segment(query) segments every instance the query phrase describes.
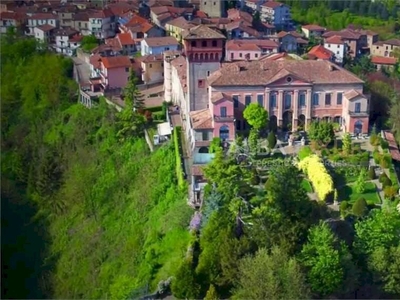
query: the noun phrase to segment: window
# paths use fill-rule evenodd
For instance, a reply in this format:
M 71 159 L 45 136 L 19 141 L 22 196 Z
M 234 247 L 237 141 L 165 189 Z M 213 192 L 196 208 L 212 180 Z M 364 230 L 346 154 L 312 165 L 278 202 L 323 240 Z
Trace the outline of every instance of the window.
M 256 58 L 258 58 L 258 54 L 256 52 L 255 57 Z
M 325 106 L 330 106 L 331 104 L 331 95 L 330 93 L 326 93 L 325 96 Z
M 278 96 L 274 93 L 272 94 L 270 94 L 270 106 L 271 108 L 275 108 L 277 106 L 276 103 L 277 105 L 276 100 L 276 96 Z
M 212 47 L 217 47 L 217 41 L 213 40 L 215 41 L 212 41 Z
M 165 51 L 169 51 L 171 49 L 169 47 L 165 47 Z
M 210 71 L 207 71 L 207 77 L 210 76 Z
M 262 107 L 264 107 L 264 95 L 262 94 L 258 94 L 257 97 L 257 103 Z
M 242 121 L 238 120 L 236 122 L 236 130 L 241 130 L 241 122 Z
M 204 141 L 208 141 L 209 139 L 209 135 L 207 131 L 203 131 L 202 134 L 202 140 Z
M 291 93 L 286 93 L 284 99 L 284 109 L 290 109 L 291 107 L 291 103 L 292 97 Z
M 216 5 L 216 2 L 213 2 L 213 5 Z
M 192 41 L 191 44 L 192 47 L 196 47 L 196 41 Z
M 234 57 L 234 53 L 231 53 L 231 58 L 233 61 Z
M 125 68 L 125 71 L 128 72 L 130 71 L 129 68 Z
M 339 92 L 338 94 L 337 92 L 337 105 L 342 105 L 342 101 L 343 93 Z
M 205 7 L 207 3 L 208 2 L 204 2 Z
M 152 64 L 149 64 L 149 68 L 152 68 Z
M 337 45 L 337 48 L 340 48 L 340 45 Z
M 226 117 L 227 115 L 227 108 L 225 107 L 220 107 L 220 116 L 222 117 Z
M 239 57 L 242 58 L 243 54 L 241 53 L 240 52 Z
M 355 111 L 356 113 L 360 113 L 361 111 L 361 103 L 355 103 Z
M 319 104 L 319 94 L 315 93 L 313 94 L 313 98 L 312 105 L 314 106 L 318 106 Z
M 299 107 L 305 107 L 306 105 L 306 94 L 304 93 L 300 93 L 299 96 Z
M 202 47 L 207 47 L 207 41 L 202 41 Z
M 198 88 L 204 88 L 205 86 L 205 81 L 203 80 L 198 80 Z
M 251 95 L 246 95 L 245 98 L 245 106 L 247 107 L 251 102 Z
M 232 96 L 234 103 L 234 107 L 237 108 L 239 107 L 239 98 L 238 100 L 239 96 L 238 95 L 234 95 Z

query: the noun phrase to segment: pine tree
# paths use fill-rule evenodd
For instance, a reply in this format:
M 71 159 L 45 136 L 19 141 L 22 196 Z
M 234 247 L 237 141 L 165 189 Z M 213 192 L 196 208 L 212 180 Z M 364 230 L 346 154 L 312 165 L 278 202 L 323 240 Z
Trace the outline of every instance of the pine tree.
M 129 80 L 124 90 L 124 100 L 127 105 L 127 102 L 131 102 L 133 106 L 133 110 L 137 110 L 142 109 L 145 107 L 145 102 L 144 97 L 140 91 L 137 85 L 138 81 L 138 79 L 132 68 L 131 67 L 130 72 Z
M 204 299 L 207 300 L 219 300 L 218 295 L 214 286 L 214 285 L 211 284 L 208 291 L 207 291 L 206 295 Z

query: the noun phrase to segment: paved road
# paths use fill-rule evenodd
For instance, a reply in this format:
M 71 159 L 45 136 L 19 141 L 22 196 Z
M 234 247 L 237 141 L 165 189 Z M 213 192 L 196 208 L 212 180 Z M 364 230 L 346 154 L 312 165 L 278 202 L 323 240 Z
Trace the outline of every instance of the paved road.
M 88 64 L 82 60 L 76 57 L 73 57 L 74 64 L 78 77 L 78 82 L 81 86 L 90 84 L 90 68 L 89 64 Z

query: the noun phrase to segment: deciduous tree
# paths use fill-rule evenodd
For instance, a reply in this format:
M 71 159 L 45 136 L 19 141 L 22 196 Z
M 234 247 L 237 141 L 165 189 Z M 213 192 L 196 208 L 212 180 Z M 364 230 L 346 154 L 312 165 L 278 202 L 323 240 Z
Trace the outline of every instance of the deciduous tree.
M 244 117 L 251 126 L 257 130 L 259 130 L 266 126 L 268 119 L 268 112 L 261 106 L 257 103 L 252 103 L 246 107 L 243 113 Z
M 333 124 L 330 122 L 312 122 L 309 128 L 308 134 L 310 139 L 313 141 L 317 142 L 320 146 L 326 146 L 331 142 L 332 142 L 335 136 L 334 131 Z

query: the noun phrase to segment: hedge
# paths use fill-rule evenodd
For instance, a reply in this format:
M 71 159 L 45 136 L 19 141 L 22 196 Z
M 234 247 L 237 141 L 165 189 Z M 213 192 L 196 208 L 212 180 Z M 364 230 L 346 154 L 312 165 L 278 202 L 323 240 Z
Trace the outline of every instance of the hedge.
M 179 186 L 183 186 L 185 182 L 184 179 L 184 172 L 182 167 L 181 150 L 180 152 L 181 142 L 181 128 L 182 127 L 178 126 L 174 128 L 173 133 L 174 144 L 176 157 L 176 173 L 178 181 Z
M 156 106 L 147 108 L 145 109 L 152 112 L 162 112 L 163 108 L 163 106 Z

